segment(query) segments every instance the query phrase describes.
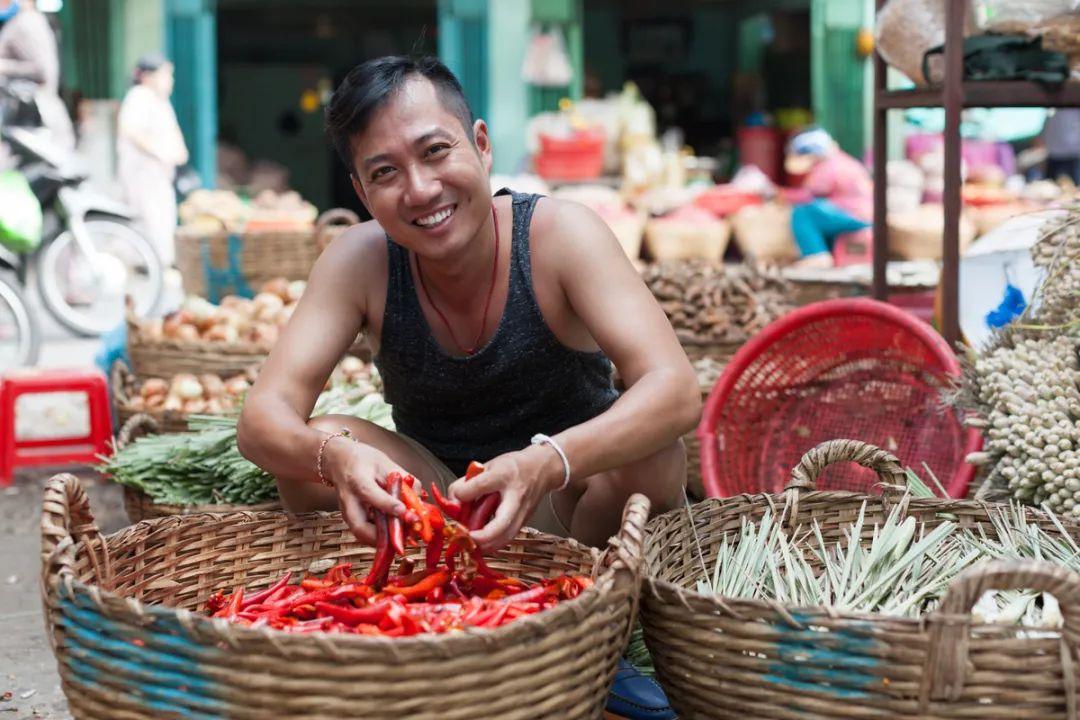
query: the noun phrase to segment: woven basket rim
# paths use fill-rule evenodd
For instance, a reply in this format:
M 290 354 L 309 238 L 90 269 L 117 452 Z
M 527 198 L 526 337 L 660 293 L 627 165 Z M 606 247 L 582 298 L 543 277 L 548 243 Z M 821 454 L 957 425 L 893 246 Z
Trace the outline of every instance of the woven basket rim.
M 81 481 L 68 473 L 52 477 L 46 484 L 41 528 L 43 545 L 42 588 L 47 606 L 61 592 L 74 602 L 77 590 L 83 590 L 93 603 L 108 615 L 110 605 L 138 615 L 150 614 L 178 619 L 195 633 L 234 646 L 246 639 L 269 642 L 286 655 L 289 647 L 310 648 L 309 636 L 330 652 L 352 648 L 429 648 L 444 653 L 459 647 L 464 649 L 477 642 L 524 638 L 555 627 L 577 625 L 585 614 L 606 601 L 611 594 L 626 592 L 635 599 L 640 586 L 644 531 L 650 504 L 645 495 L 633 494 L 624 507 L 620 530 L 603 551 L 566 538 L 560 538 L 525 527 L 517 537 L 533 537 L 573 551 L 592 561 L 593 585 L 574 598 L 536 615 L 523 617 L 502 627 L 450 634 L 428 634 L 405 638 L 386 638 L 322 632 L 299 635 L 264 627 L 246 627 L 188 609 L 148 603 L 112 592 L 101 584 L 103 572 L 107 583 L 113 579 L 108 547 L 134 533 L 167 534 L 181 526 L 202 523 L 228 524 L 278 522 L 286 515 L 291 525 L 343 524 L 340 512 L 297 513 L 238 511 L 223 513 L 197 513 L 144 520 L 105 537 L 97 530 Z M 81 552 L 88 556 L 95 579 L 91 584 L 76 577 L 75 562 Z M 104 552 L 98 553 L 93 546 L 99 544 Z
M 431 646 L 446 650 L 472 644 L 478 639 L 500 640 L 509 636 L 532 634 L 541 626 L 575 623 L 579 613 L 587 613 L 614 589 L 614 569 L 607 567 L 592 585 L 575 598 L 563 601 L 542 613 L 522 617 L 496 628 L 466 628 L 459 632 L 438 634 L 428 633 L 402 637 L 386 637 L 333 632 L 291 633 L 266 627 L 252 628 L 220 618 L 212 618 L 194 610 L 153 603 L 118 594 L 97 583 L 87 583 L 75 577 L 73 569 L 67 568 L 60 571 L 55 585 L 46 592 L 64 591 L 73 600 L 75 591 L 81 590 L 97 604 L 122 603 L 136 613 L 165 618 L 178 617 L 200 635 L 215 636 L 230 643 L 258 638 L 271 638 L 285 652 L 291 643 L 299 647 L 310 647 L 310 637 L 321 645 L 329 643 L 343 647 L 373 647 L 402 648 Z M 137 531 L 166 530 L 155 526 L 208 521 L 246 521 L 277 520 L 282 513 L 270 511 L 236 511 L 224 513 L 199 512 L 182 515 L 146 519 L 103 537 L 106 543 Z M 570 539 L 557 537 L 529 528 L 523 528 L 521 536 L 554 539 L 585 551 L 592 557 L 594 574 L 604 553 Z M 340 512 L 321 511 L 292 515 L 296 522 L 315 521 L 340 521 Z M 74 547 L 75 554 L 88 551 L 85 540 L 79 540 Z
M 172 339 L 148 340 L 137 334 L 128 338 L 129 346 L 154 350 L 174 350 L 192 354 L 266 355 L 272 348 L 273 344 L 240 342 L 232 343 L 217 340 L 211 341 L 207 340 L 193 341 Z
M 643 585 L 657 598 L 661 592 L 670 593 L 689 610 L 691 605 L 704 606 L 738 618 L 740 609 L 759 611 L 763 609 L 770 611 L 793 627 L 800 628 L 804 624 L 794 620 L 792 614 L 825 618 L 832 620 L 883 621 L 921 627 L 925 624 L 929 615 L 914 618 L 876 613 L 839 610 L 827 605 L 795 606 L 773 601 L 748 598 L 732 598 L 699 591 L 653 575 L 653 565 L 646 554 L 643 560 Z M 775 510 L 786 507 L 792 493 L 797 493 L 800 502 L 815 500 L 837 504 L 846 503 L 879 502 L 903 507 L 903 515 L 919 510 L 944 513 L 963 508 L 981 510 L 987 514 L 1005 512 L 1009 504 L 951 498 L 909 498 L 903 503 L 903 493 L 894 490 L 880 496 L 868 495 L 852 491 L 830 490 L 801 491 L 796 489 L 778 493 L 742 494 L 725 498 L 708 497 L 695 506 L 732 504 L 739 502 L 768 505 Z M 668 511 L 651 519 L 646 526 L 646 546 L 650 543 L 656 527 L 679 515 L 678 522 L 687 522 L 688 507 Z M 980 629 L 1015 629 L 1017 633 L 1030 632 L 1034 628 L 1010 624 L 970 622 L 970 627 Z M 1034 517 L 1048 520 L 1049 516 L 1037 508 L 1025 507 L 1025 512 Z M 1080 533 L 1080 522 L 1058 516 L 1058 521 L 1065 527 L 1074 526 Z M 1035 628 L 1041 632 L 1061 634 L 1060 628 Z

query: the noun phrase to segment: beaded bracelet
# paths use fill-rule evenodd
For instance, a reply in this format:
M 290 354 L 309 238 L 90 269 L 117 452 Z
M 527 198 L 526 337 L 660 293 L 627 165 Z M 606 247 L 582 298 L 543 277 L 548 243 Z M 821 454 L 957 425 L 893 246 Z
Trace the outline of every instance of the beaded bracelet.
M 323 459 L 326 446 L 329 441 L 336 438 L 341 437 L 352 439 L 350 431 L 343 427 L 341 431 L 330 435 L 323 440 L 318 451 L 316 468 L 319 481 L 323 485 L 331 488 L 335 487 L 333 483 L 326 478 L 323 472 Z

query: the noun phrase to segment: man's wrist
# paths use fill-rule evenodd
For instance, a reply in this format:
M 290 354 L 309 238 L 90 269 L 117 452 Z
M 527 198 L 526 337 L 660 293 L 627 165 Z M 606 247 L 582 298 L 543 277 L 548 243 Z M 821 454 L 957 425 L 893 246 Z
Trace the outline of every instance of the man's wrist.
M 533 454 L 540 468 L 539 475 L 547 492 L 556 491 L 562 488 L 565 480 L 565 466 L 559 453 L 551 446 L 545 443 L 530 445 L 524 452 Z

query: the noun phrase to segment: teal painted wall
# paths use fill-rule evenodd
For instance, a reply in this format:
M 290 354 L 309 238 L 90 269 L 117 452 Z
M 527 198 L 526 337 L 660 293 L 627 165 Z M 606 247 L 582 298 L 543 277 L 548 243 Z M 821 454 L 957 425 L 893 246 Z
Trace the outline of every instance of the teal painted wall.
M 487 120 L 493 143 L 493 171 L 502 174 L 512 174 L 519 171 L 526 154 L 525 129 L 528 119 L 527 109 L 528 91 L 520 76 L 526 45 L 523 39 L 528 37 L 530 16 L 530 0 L 499 0 L 491 5 L 489 10 L 488 81 Z
M 192 165 L 200 175 L 205 186 L 214 187 L 216 183 L 216 141 L 218 128 L 216 8 L 213 0 L 165 0 L 165 52 L 175 63 L 175 86 L 172 101 L 189 150 Z

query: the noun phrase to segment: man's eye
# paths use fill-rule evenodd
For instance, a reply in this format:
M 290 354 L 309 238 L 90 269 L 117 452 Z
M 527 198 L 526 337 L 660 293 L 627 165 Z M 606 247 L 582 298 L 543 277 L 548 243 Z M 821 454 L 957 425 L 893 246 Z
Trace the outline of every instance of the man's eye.
M 382 166 L 373 171 L 371 175 L 371 180 L 376 180 L 392 172 L 393 168 L 386 166 Z
M 441 144 L 435 144 L 428 148 L 427 155 L 430 157 L 442 154 L 449 149 L 449 145 L 440 143 Z

